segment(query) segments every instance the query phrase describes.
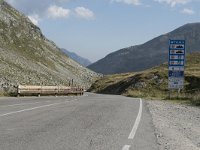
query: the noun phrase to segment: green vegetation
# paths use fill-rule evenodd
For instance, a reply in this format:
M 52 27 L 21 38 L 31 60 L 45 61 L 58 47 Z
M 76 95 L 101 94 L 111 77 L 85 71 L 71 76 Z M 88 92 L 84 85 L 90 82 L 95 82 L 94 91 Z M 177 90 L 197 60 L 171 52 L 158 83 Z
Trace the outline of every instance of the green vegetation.
M 132 73 L 121 74 L 109 75 L 95 82 L 91 87 L 89 91 L 91 91 L 99 93 L 114 94 L 118 94 L 133 97 L 140 97 L 150 99 L 162 99 L 185 100 L 190 100 L 193 104 L 198 105 L 200 105 L 200 53 L 193 53 L 189 55 L 188 55 L 186 60 L 187 60 L 186 70 L 185 75 L 185 89 L 180 91 L 180 94 L 176 91 L 171 91 L 170 97 L 169 98 L 168 81 L 168 68 L 167 64 L 163 64 L 157 67 L 152 68 L 145 71 Z

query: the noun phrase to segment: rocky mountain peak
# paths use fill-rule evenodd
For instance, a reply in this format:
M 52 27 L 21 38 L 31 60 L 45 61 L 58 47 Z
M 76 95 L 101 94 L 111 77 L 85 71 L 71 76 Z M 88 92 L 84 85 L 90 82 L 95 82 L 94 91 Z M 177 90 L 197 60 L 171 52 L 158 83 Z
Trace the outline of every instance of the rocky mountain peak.
M 56 45 L 56 44 L 46 38 L 42 33 L 39 27 L 35 26 L 26 16 L 15 9 L 8 4 L 4 1 L 0 1 L 0 69 L 0 81 L 1 85 L 0 90 L 8 84 L 11 85 L 23 84 L 40 85 L 68 85 L 73 78 L 75 84 L 80 86 L 89 87 L 98 75 L 94 72 L 90 70 L 83 67 L 76 62 L 65 55 L 63 53 Z

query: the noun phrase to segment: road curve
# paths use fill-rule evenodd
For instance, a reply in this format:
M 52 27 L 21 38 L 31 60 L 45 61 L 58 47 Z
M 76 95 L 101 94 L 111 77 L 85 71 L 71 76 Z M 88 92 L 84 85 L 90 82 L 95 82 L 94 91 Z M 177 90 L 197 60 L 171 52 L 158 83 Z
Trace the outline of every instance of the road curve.
M 88 94 L 81 97 L 49 97 L 5 98 L 0 98 L 0 150 L 156 150 L 158 149 L 151 116 L 145 102 L 140 99 L 136 99 L 119 96 L 108 95 Z

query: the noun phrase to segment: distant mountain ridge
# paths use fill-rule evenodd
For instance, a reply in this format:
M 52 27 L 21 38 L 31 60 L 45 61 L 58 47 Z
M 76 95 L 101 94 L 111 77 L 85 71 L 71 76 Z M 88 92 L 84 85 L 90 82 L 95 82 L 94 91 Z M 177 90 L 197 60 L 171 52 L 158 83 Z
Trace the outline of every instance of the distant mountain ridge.
M 88 65 L 92 64 L 90 60 L 89 62 L 89 60 L 85 58 L 80 56 L 77 54 L 73 52 L 71 52 L 63 48 L 61 48 L 62 51 L 72 59 L 79 63 L 80 64 L 85 67 L 90 66 Z
M 0 0 L 0 69 L 0 94 L 5 91 L 9 91 L 12 87 L 20 84 L 25 85 L 69 85 L 69 82 L 73 80 L 75 84 L 81 86 L 85 87 L 89 87 L 95 80 L 98 75 L 94 72 L 82 66 L 67 56 L 51 41 L 46 38 L 42 33 L 39 27 L 35 26 L 26 16 L 18 11 L 2 0 Z
M 94 63 L 87 67 L 99 73 L 108 74 L 123 73 L 127 72 L 140 71 L 159 65 L 168 60 L 168 45 L 169 39 L 179 39 L 186 40 L 186 49 L 187 53 L 195 52 L 196 51 L 200 51 L 200 23 L 191 23 L 183 26 L 169 33 L 162 35 L 151 40 L 141 45 L 133 46 L 119 50 L 108 55 L 104 58 Z

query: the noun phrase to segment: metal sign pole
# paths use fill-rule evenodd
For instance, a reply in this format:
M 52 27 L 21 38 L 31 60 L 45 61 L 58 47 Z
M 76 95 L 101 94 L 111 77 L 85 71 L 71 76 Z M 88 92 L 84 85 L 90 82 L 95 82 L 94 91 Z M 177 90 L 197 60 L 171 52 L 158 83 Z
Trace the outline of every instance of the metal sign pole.
M 169 100 L 171 100 L 171 90 L 169 88 Z

